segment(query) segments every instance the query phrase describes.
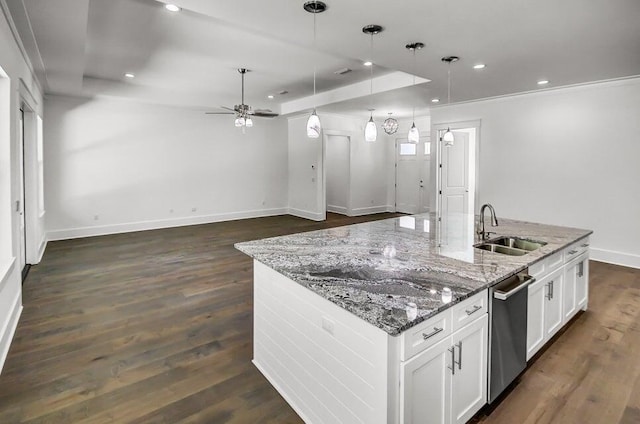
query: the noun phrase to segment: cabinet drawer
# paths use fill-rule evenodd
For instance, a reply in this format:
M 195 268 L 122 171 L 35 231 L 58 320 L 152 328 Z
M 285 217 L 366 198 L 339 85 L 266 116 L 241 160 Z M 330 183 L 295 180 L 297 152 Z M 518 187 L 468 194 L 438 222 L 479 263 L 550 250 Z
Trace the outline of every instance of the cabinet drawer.
M 585 238 L 571 245 L 564 250 L 564 262 L 567 263 L 573 260 L 579 256 L 583 253 L 588 250 L 590 243 L 589 238 Z
M 443 339 L 451 335 L 452 331 L 452 309 L 450 308 L 409 329 L 402 334 L 401 347 L 401 360 L 404 361 L 411 358 L 418 353 L 431 346 Z
M 538 279 L 548 274 L 556 269 L 561 266 L 564 262 L 564 251 L 559 251 L 545 258 L 534 264 L 529 266 L 529 274 Z
M 454 332 L 488 312 L 488 290 L 484 290 L 481 292 L 476 294 L 453 306 L 452 311 L 452 331 Z

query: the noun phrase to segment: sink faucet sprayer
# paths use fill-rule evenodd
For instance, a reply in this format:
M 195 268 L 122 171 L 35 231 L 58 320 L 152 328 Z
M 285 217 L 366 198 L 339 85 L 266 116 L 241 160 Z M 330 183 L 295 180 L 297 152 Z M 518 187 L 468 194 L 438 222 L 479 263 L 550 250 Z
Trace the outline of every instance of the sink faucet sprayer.
M 481 227 L 478 233 L 481 237 L 482 240 L 487 240 L 488 236 L 493 232 L 485 232 L 485 224 L 484 220 L 485 216 L 485 208 L 489 208 L 491 216 L 491 224 L 493 227 L 498 226 L 498 221 L 495 212 L 495 210 L 492 205 L 487 203 L 482 206 L 480 210 L 480 223 Z

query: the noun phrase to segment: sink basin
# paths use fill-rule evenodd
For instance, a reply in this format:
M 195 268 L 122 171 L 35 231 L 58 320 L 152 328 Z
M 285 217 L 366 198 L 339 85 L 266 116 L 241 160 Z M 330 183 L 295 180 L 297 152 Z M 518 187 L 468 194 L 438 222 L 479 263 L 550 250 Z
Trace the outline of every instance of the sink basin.
M 475 246 L 476 248 L 487 251 L 513 256 L 522 256 L 547 244 L 546 242 L 535 241 L 514 237 L 508 237 L 504 236 L 480 244 Z
M 543 242 L 513 237 L 501 237 L 487 242 L 493 244 L 513 248 L 525 250 L 528 252 L 533 251 L 547 244 L 546 242 Z
M 486 243 L 476 246 L 479 249 L 512 256 L 520 256 L 524 255 L 528 253 L 528 251 L 521 249 L 489 243 Z

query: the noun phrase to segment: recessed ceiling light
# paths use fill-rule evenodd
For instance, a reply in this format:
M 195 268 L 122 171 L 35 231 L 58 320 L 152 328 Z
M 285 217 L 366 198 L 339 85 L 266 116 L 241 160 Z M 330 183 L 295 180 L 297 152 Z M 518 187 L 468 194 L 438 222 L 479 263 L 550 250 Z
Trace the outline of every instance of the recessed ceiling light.
M 172 12 L 177 12 L 181 10 L 180 7 L 177 6 L 173 4 L 166 4 L 165 7 L 168 10 Z
M 545 85 L 549 83 L 549 81 L 547 80 L 541 80 L 536 83 L 539 85 Z
M 482 69 L 486 67 L 486 65 L 484 64 L 477 64 L 472 67 L 475 69 Z
M 434 98 L 430 101 L 433 103 L 439 103 L 440 101 L 440 99 L 438 98 Z
M 128 72 L 123 75 L 127 78 L 135 78 L 135 74 Z
M 269 95 L 267 96 L 269 99 L 273 99 L 274 97 L 274 95 Z
M 362 64 L 365 66 L 372 66 L 372 62 L 371 61 L 367 61 Z

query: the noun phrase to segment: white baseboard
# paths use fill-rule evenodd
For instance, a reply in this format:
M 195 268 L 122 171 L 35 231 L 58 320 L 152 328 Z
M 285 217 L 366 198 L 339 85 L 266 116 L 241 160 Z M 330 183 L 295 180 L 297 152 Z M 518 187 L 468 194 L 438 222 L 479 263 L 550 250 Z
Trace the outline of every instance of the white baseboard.
M 149 230 L 203 224 L 217 222 L 271 216 L 287 214 L 288 208 L 274 208 L 269 209 L 245 211 L 229 213 L 207 215 L 170 219 L 156 220 L 100 226 L 54 230 L 47 232 L 47 239 L 51 241 L 104 235 Z
M 37 260 L 36 264 L 41 262 L 43 256 L 46 249 L 47 243 L 48 243 L 47 234 L 45 233 L 41 241 L 40 245 L 38 249 L 37 258 Z
M 310 211 L 302 210 L 294 208 L 289 208 L 288 211 L 289 214 L 295 216 L 316 221 L 324 221 L 325 219 L 325 214 L 321 213 L 318 213 Z
M 640 255 L 635 255 L 622 252 L 608 250 L 604 249 L 594 248 L 590 248 L 590 259 L 597 261 L 639 269 L 640 269 Z
M 349 210 L 345 207 L 338 206 L 332 205 L 327 205 L 327 211 L 329 212 L 336 213 L 344 215 L 349 215 Z
M 7 317 L 4 323 L 0 329 L 0 373 L 1 373 L 14 335 L 16 330 L 21 313 L 23 308 L 21 298 L 22 300 L 21 291 L 14 301 L 13 306 L 10 313 Z
M 380 213 L 389 212 L 393 212 L 395 208 L 391 206 L 387 205 L 382 205 L 380 206 L 376 206 L 360 208 L 356 208 L 351 210 L 351 216 L 360 216 Z
M 272 376 L 254 359 L 252 359 L 252 362 L 260 372 L 278 392 L 306 424 L 312 424 L 308 417 L 304 414 L 295 402 L 288 396 L 286 391 L 282 390 L 278 383 L 276 383 Z

